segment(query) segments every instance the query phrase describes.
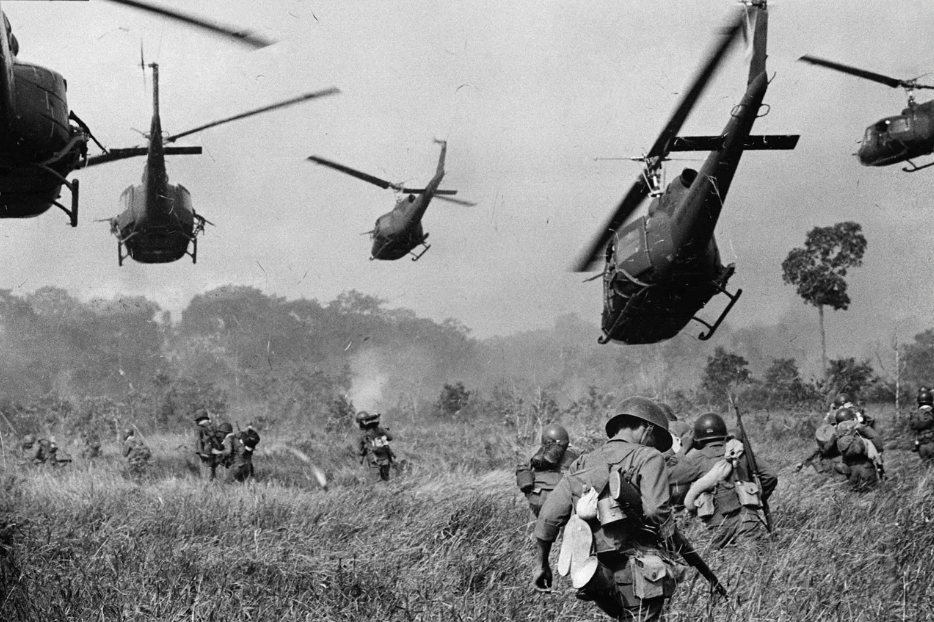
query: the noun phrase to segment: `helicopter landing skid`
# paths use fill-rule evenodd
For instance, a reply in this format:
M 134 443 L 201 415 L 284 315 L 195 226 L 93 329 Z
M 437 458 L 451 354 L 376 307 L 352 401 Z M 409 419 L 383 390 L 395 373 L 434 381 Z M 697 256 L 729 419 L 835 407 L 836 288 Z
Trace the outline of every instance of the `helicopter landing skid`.
M 421 258 L 432 246 L 422 243 L 423 249 L 420 253 L 416 254 L 414 251 L 410 251 L 409 255 L 410 254 L 413 256 L 412 259 L 413 262 Z
M 691 318 L 709 328 L 706 333 L 703 332 L 698 335 L 698 339 L 704 341 L 709 340 L 717 330 L 732 308 L 739 299 L 742 293 L 743 289 L 737 289 L 736 294 L 731 294 L 722 286 L 718 286 L 719 291 L 731 300 L 721 313 L 715 323 L 711 324 L 695 316 Z
M 69 182 L 66 178 L 47 166 L 42 164 L 36 164 L 32 166 L 38 168 L 50 174 L 55 177 L 61 182 L 64 187 L 68 188 L 72 198 L 70 210 L 54 199 L 51 203 L 59 208 L 69 216 L 70 224 L 73 227 L 77 227 L 78 221 L 79 187 L 79 180 L 76 179 Z
M 929 163 L 921 166 L 918 166 L 913 162 L 909 159 L 910 160 L 906 160 L 911 166 L 912 168 L 903 167 L 902 170 L 905 172 L 912 173 L 934 166 L 934 162 Z

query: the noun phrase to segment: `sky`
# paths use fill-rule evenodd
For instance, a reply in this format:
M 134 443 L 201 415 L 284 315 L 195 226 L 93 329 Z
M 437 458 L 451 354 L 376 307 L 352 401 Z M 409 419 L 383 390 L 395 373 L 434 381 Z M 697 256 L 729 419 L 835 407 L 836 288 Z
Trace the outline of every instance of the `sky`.
M 109 148 L 140 145 L 151 116 L 151 78 L 139 69 L 140 45 L 147 61 L 160 63 L 162 127 L 169 134 L 305 92 L 336 86 L 342 94 L 210 130 L 178 142 L 203 146 L 205 155 L 170 158 L 169 180 L 189 188 L 196 210 L 214 224 L 199 241 L 198 263 L 117 265 L 116 244 L 104 219 L 117 215 L 120 192 L 139 181 L 144 160 L 127 160 L 74 173 L 81 182 L 80 225 L 74 230 L 56 208 L 35 219 L 0 221 L 0 287 L 24 294 L 47 285 L 64 287 L 83 299 L 142 294 L 177 314 L 195 294 L 226 284 L 251 285 L 270 295 L 327 301 L 352 288 L 438 321 L 455 317 L 481 338 L 552 326 L 557 316 L 573 312 L 598 323 L 602 285 L 568 269 L 640 172 L 637 162 L 595 161 L 594 157 L 639 155 L 650 147 L 736 3 L 725 0 L 629 2 L 376 0 L 162 1 L 232 24 L 246 25 L 279 43 L 257 51 L 104 1 L 81 2 L 2 2 L 20 44 L 20 59 L 59 71 L 68 81 L 69 106 Z M 738 264 L 730 286 L 745 290 L 728 321 L 736 327 L 775 323 L 804 306 L 781 277 L 781 262 L 811 228 L 851 219 L 861 224 L 869 243 L 863 267 L 850 271 L 851 310 L 827 315 L 830 356 L 855 355 L 867 340 L 905 339 L 931 325 L 934 291 L 927 283 L 934 257 L 929 233 L 934 170 L 906 175 L 897 167 L 863 168 L 852 155 L 866 126 L 905 107 L 904 92 L 794 61 L 807 53 L 905 79 L 934 71 L 934 51 L 922 26 L 934 23 L 934 3 L 784 0 L 770 9 L 768 115 L 758 120 L 753 133 L 801 133 L 795 152 L 748 152 L 741 163 L 716 230 L 723 260 Z M 396 182 L 427 183 L 437 164 L 436 137 L 449 141 L 444 187 L 457 189 L 475 208 L 433 202 L 423 220 L 432 248 L 420 261 L 369 262 L 370 240 L 362 234 L 395 203 L 393 194 L 304 160 L 315 153 Z M 682 129 L 683 134 L 719 134 L 744 91 L 748 59 L 736 48 Z M 699 162 L 670 162 L 669 179 Z M 714 299 L 707 313 L 718 313 L 725 301 Z

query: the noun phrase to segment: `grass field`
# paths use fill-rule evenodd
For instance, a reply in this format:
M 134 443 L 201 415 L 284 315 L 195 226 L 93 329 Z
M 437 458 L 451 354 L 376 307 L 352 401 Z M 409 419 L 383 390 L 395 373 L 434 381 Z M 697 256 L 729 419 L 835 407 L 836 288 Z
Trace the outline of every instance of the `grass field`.
M 606 620 L 591 604 L 577 602 L 567 581 L 557 578 L 555 594 L 539 594 L 528 587 L 535 570 L 531 515 L 514 485 L 515 447 L 510 431 L 493 424 L 436 423 L 425 427 L 397 425 L 395 448 L 407 461 L 389 484 L 371 484 L 349 450 L 353 435 L 289 440 L 329 474 L 330 487 L 321 491 L 308 466 L 286 449 L 286 439 L 264 434 L 255 462 L 259 478 L 249 485 L 212 484 L 197 479 L 184 452 L 187 436 L 149 437 L 155 455 L 149 473 L 139 481 L 131 479 L 115 445 L 106 447 L 102 458 L 56 470 L 16 466 L 7 452 L 0 489 L 0 621 L 118 620 L 409 620 Z M 808 470 L 796 474 L 792 466 L 812 450 L 807 429 L 788 416 L 757 417 L 746 423 L 760 455 L 780 468 L 780 484 L 772 500 L 776 530 L 772 540 L 761 548 L 705 553 L 709 563 L 731 592 L 731 599 L 711 608 L 705 583 L 691 570 L 670 605 L 669 620 L 843 620 L 866 621 L 934 620 L 934 471 L 920 468 L 916 454 L 891 447 L 885 452 L 890 479 L 880 490 L 857 494 Z M 692 525 L 687 529 L 701 548 L 704 532 Z M 571 429 L 573 438 L 581 438 L 584 429 Z

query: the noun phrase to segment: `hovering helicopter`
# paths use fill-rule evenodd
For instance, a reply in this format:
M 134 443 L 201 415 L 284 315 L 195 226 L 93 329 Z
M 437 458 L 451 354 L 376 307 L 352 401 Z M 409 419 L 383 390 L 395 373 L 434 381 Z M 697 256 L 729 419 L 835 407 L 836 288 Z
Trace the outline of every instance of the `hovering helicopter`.
M 423 231 L 421 221 L 430 201 L 434 197 L 461 205 L 472 206 L 476 204 L 450 197 L 458 191 L 438 189 L 445 172 L 444 167 L 447 143 L 438 139 L 434 141 L 442 146 L 435 175 L 424 189 L 409 188 L 389 182 L 357 170 L 317 156 L 309 156 L 309 160 L 386 189 L 391 188 L 406 195 L 399 198 L 393 210 L 379 217 L 372 230 L 365 233 L 370 235 L 373 242 L 370 259 L 395 260 L 411 254 L 413 261 L 418 261 L 430 247 L 425 241 L 429 235 Z M 418 246 L 422 247 L 419 252 L 414 252 Z
M 603 252 L 605 259 L 603 276 L 604 304 L 600 344 L 612 340 L 632 344 L 654 343 L 675 336 L 692 318 L 708 328 L 698 336 L 701 340 L 710 339 L 743 292 L 728 293 L 726 286 L 735 269 L 734 263 L 723 267 L 714 237 L 714 229 L 744 150 L 795 148 L 798 135 L 751 136 L 751 129 L 760 112 L 768 84 L 766 73 L 767 3 L 761 0 L 748 3 L 739 18 L 727 29 L 725 38 L 716 46 L 645 158 L 643 171 L 601 231 L 574 266 L 575 271 L 587 271 Z M 681 127 L 734 40 L 739 36 L 746 22 L 753 31 L 752 52 L 746 93 L 740 103 L 731 110 L 730 118 L 721 135 L 677 137 Z M 662 163 L 672 151 L 711 151 L 698 172 L 686 167 L 674 182 L 662 189 Z M 717 293 L 723 293 L 730 301 L 713 325 L 695 316 L 697 312 Z M 647 196 L 652 198 L 647 214 L 626 222 Z
M 807 55 L 798 60 L 876 82 L 893 88 L 902 87 L 907 91 L 907 106 L 900 115 L 883 118 L 866 128 L 860 147 L 855 155 L 863 166 L 885 166 L 900 162 L 907 162 L 912 166 L 901 168 L 906 172 L 914 172 L 933 166 L 933 162 L 918 167 L 911 159 L 934 153 L 934 100 L 918 104 L 912 95 L 915 90 L 934 89 L 934 85 L 921 84 L 915 79 L 903 80 Z
M 170 185 L 165 165 L 165 155 L 201 154 L 201 147 L 173 147 L 164 145 L 185 136 L 226 123 L 340 92 L 335 88 L 309 93 L 284 101 L 213 122 L 173 135 L 163 136 L 159 111 L 159 79 L 158 64 L 150 63 L 153 79 L 153 113 L 147 146 L 106 150 L 103 154 L 87 158 L 86 166 L 93 166 L 117 160 L 140 156 L 147 156 L 141 184 L 130 186 L 121 195 L 120 202 L 125 211 L 110 220 L 111 231 L 118 239 L 118 264 L 122 266 L 124 258 L 129 257 L 141 263 L 165 263 L 175 261 L 188 254 L 195 264 L 197 260 L 197 236 L 209 222 L 194 211 L 189 191 L 181 185 Z M 188 252 L 189 242 L 193 249 Z
M 0 218 L 25 218 L 39 216 L 54 205 L 66 213 L 73 228 L 78 223 L 79 181 L 66 179 L 85 158 L 89 140 L 96 141 L 87 125 L 68 109 L 65 78 L 56 71 L 21 61 L 18 57 L 19 45 L 7 16 L 1 12 L 5 30 L 0 39 L 0 171 Z M 137 0 L 110 0 L 116 3 L 151 12 L 228 36 L 253 47 L 263 47 L 271 42 L 243 30 L 235 30 L 185 14 L 151 6 Z M 58 202 L 64 186 L 71 195 L 70 206 Z

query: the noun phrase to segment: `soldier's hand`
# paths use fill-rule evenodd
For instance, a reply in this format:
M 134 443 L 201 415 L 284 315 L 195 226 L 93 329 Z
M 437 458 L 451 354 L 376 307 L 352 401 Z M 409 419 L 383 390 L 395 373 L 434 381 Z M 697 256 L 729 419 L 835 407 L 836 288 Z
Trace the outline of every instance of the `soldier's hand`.
M 546 566 L 541 569 L 534 582 L 534 585 L 536 589 L 544 591 L 551 589 L 553 584 L 553 575 L 550 566 Z

